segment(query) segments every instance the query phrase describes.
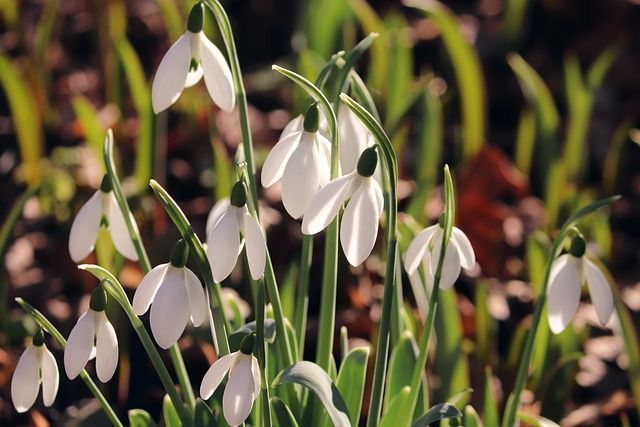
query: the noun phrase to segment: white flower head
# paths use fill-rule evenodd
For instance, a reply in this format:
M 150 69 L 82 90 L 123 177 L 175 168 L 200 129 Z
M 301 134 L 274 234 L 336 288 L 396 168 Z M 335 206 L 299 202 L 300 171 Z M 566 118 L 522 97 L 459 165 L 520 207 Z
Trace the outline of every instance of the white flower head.
M 189 317 L 194 326 L 198 326 L 204 321 L 206 298 L 203 288 L 197 276 L 189 269 L 185 267 L 188 257 L 188 247 L 183 240 L 179 240 L 173 248 L 170 263 L 158 265 L 146 274 L 134 294 L 133 303 L 134 312 L 139 316 L 144 314 L 151 305 L 150 318 L 150 324 L 154 338 L 160 347 L 167 349 L 177 342 L 186 327 Z
M 345 201 L 350 198 L 343 215 L 340 231 L 340 239 L 343 250 L 349 263 L 354 266 L 360 265 L 368 257 L 372 250 L 377 236 L 378 223 L 384 207 L 383 195 L 379 184 L 372 176 L 377 165 L 377 154 L 374 147 L 365 150 L 360 157 L 356 170 L 332 181 L 319 191 L 310 204 L 302 223 L 302 232 L 309 235 L 318 233 L 329 225 L 336 216 Z
M 57 394 L 59 383 L 59 371 L 54 357 L 44 343 L 44 334 L 41 329 L 34 335 L 32 343 L 26 349 L 19 360 L 12 378 L 11 389 L 11 394 L 14 406 L 19 413 L 25 412 L 31 408 L 37 397 L 41 383 L 43 391 L 43 402 L 46 407 L 51 406 Z
M 342 142 L 340 146 L 340 162 L 342 173 L 346 174 L 355 170 L 361 153 L 366 149 L 375 145 L 375 141 L 372 135 L 366 127 L 346 105 L 341 103 L 339 109 L 338 114 L 339 134 Z M 379 165 L 374 175 L 379 174 Z
M 220 51 L 206 36 L 202 30 L 204 19 L 204 5 L 199 1 L 193 7 L 189 15 L 187 30 L 171 47 L 164 56 L 158 68 L 152 87 L 152 101 L 153 109 L 156 114 L 170 107 L 179 97 L 184 89 L 194 85 L 204 76 L 206 87 L 213 102 L 226 112 L 232 111 L 235 105 L 234 85 L 230 69 L 224 57 Z
M 77 377 L 89 360 L 95 357 L 97 375 L 101 382 L 105 383 L 109 381 L 115 372 L 118 362 L 118 343 L 116 334 L 104 311 L 107 303 L 107 292 L 101 284 L 93 293 L 90 302 L 90 307 L 79 319 L 70 333 L 64 353 L 64 363 L 67 376 L 72 380 Z
M 236 264 L 244 246 L 245 248 L 251 276 L 254 280 L 258 280 L 263 275 L 266 262 L 266 245 L 259 222 L 248 212 L 246 205 L 247 199 L 247 189 L 243 181 L 237 181 L 233 188 L 229 203 L 225 212 L 219 215 L 219 219 L 211 218 L 213 225 L 208 233 L 207 242 L 207 254 L 211 267 L 214 280 L 220 282 L 229 276 Z
M 219 359 L 209 368 L 202 381 L 200 389 L 200 395 L 203 400 L 207 400 L 219 386 L 227 374 L 229 378 L 223 394 L 223 413 L 227 423 L 234 427 L 243 423 L 250 414 L 253 404 L 259 393 L 261 384 L 259 367 L 257 359 L 252 355 L 255 342 L 255 335 L 251 334 L 243 339 L 239 351 L 226 355 Z
M 318 191 L 330 181 L 330 142 L 318 131 L 320 122 L 320 113 L 318 105 L 314 103 L 308 109 L 305 115 L 302 130 L 283 132 L 284 137 L 276 144 L 267 157 L 264 163 L 261 174 L 261 179 L 263 187 L 270 187 L 282 178 L 282 201 L 287 212 L 295 219 L 300 218 L 306 211 L 311 201 Z
M 71 258 L 75 263 L 79 263 L 93 251 L 98 234 L 101 227 L 107 227 L 116 250 L 129 260 L 138 261 L 138 256 L 132 240 L 123 214 L 119 207 L 113 192 L 111 182 L 108 175 L 104 175 L 101 186 L 80 210 L 75 218 L 71 228 L 69 240 L 69 250 Z
M 603 325 L 607 323 L 612 314 L 614 308 L 612 292 L 609 284 L 605 276 L 596 265 L 584 256 L 586 245 L 582 237 L 576 235 L 572 242 L 570 252 L 561 256 L 554 260 L 550 274 L 547 294 L 548 298 L 548 318 L 551 331 L 555 334 L 561 333 L 571 322 L 577 310 L 580 300 L 582 283 L 587 282 L 589 292 L 599 320 Z
M 405 257 L 405 268 L 408 274 L 413 274 L 422 263 L 429 278 L 433 279 L 435 275 L 439 261 L 444 230 L 442 220 L 418 233 L 410 244 Z M 442 269 L 439 287 L 445 290 L 450 288 L 455 282 L 459 276 L 461 269 L 471 270 L 475 264 L 475 254 L 468 238 L 459 228 L 453 226 L 451 237 L 446 249 Z

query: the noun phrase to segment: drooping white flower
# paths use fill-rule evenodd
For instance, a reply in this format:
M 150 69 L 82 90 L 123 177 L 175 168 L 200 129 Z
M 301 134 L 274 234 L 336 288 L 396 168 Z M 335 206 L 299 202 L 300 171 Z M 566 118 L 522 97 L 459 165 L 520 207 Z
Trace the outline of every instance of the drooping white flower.
M 246 246 L 247 259 L 251 276 L 256 281 L 263 275 L 266 262 L 266 244 L 259 223 L 248 211 L 246 206 L 247 190 L 243 182 L 239 180 L 233 187 L 229 205 L 226 210 L 213 225 L 207 237 L 207 254 L 211 267 L 214 280 L 220 282 L 230 275 L 244 246 Z
M 180 240 L 175 245 L 171 255 L 170 263 L 158 265 L 146 274 L 135 292 L 132 305 L 135 313 L 140 316 L 144 314 L 151 305 L 150 322 L 153 337 L 161 348 L 167 349 L 177 342 L 184 330 L 188 320 L 190 318 L 194 326 L 198 326 L 204 321 L 206 298 L 203 288 L 197 276 L 189 269 L 185 267 L 188 257 L 188 247 L 184 241 Z
M 598 267 L 584 256 L 586 246 L 584 240 L 578 236 L 573 239 L 570 252 L 557 258 L 553 263 L 549 278 L 548 291 L 548 318 L 551 331 L 555 334 L 561 333 L 571 322 L 577 310 L 580 300 L 582 283 L 586 282 L 598 319 L 603 325 L 607 323 L 612 314 L 614 306 L 612 293 L 609 283 Z
M 435 275 L 440 257 L 442 240 L 444 235 L 444 228 L 438 223 L 426 228 L 417 234 L 409 246 L 405 258 L 405 268 L 408 274 L 413 274 L 423 262 L 426 274 L 432 279 Z M 444 257 L 439 287 L 445 290 L 450 288 L 456 281 L 462 268 L 469 270 L 475 266 L 475 254 L 468 238 L 459 228 L 453 227 L 451 236 Z
M 318 233 L 329 225 L 336 216 L 345 201 L 350 198 L 342 219 L 340 231 L 340 239 L 343 250 L 349 263 L 354 266 L 361 264 L 371 253 L 377 236 L 378 223 L 384 207 L 383 195 L 378 183 L 372 176 L 377 164 L 377 154 L 374 148 L 369 148 L 362 153 L 356 170 L 332 181 L 319 191 L 310 204 L 302 223 L 302 232 L 309 235 Z
M 375 142 L 374 138 L 365 126 L 357 117 L 345 104 L 340 104 L 338 115 L 339 132 L 341 141 L 340 150 L 340 162 L 342 173 L 346 174 L 355 170 L 360 156 L 365 149 L 374 146 Z
M 34 335 L 32 343 L 25 350 L 19 360 L 12 378 L 11 389 L 11 394 L 14 406 L 19 413 L 25 412 L 31 408 L 37 397 L 41 383 L 43 391 L 43 402 L 46 407 L 51 406 L 57 394 L 59 383 L 59 371 L 53 354 L 49 351 L 44 343 L 44 334 L 41 329 Z
M 270 187 L 282 178 L 282 201 L 287 212 L 294 218 L 299 218 L 304 214 L 312 199 L 322 187 L 330 181 L 330 142 L 318 131 L 320 116 L 318 104 L 312 104 L 308 109 L 305 115 L 303 129 L 290 132 L 275 145 L 266 159 L 261 172 L 261 179 L 263 187 Z
M 66 373 L 70 380 L 77 377 L 90 359 L 96 358 L 96 370 L 98 378 L 104 383 L 108 382 L 115 372 L 118 362 L 118 343 L 115 331 L 105 313 L 107 298 L 106 291 L 101 284 L 94 292 L 91 298 L 90 307 L 77 321 L 68 338 L 64 353 L 64 361 Z
M 223 110 L 228 112 L 232 111 L 235 105 L 234 85 L 230 69 L 224 57 L 220 51 L 206 36 L 202 30 L 204 17 L 203 3 L 199 2 L 193 6 L 189 15 L 187 30 L 171 47 L 164 56 L 158 68 L 152 87 L 152 101 L 153 109 L 156 114 L 170 107 L 179 97 L 184 89 L 194 85 L 204 76 L 206 86 L 212 101 Z
M 129 260 L 138 261 L 138 256 L 123 215 L 118 205 L 112 189 L 109 177 L 105 174 L 100 188 L 79 211 L 72 225 L 69 240 L 69 252 L 73 261 L 79 263 L 93 251 L 98 234 L 101 227 L 107 228 L 110 234 L 116 250 Z
M 253 404 L 259 393 L 261 381 L 258 361 L 253 355 L 255 335 L 251 334 L 243 339 L 240 350 L 222 357 L 211 366 L 203 378 L 200 389 L 200 395 L 203 400 L 209 399 L 228 373 L 229 379 L 226 385 L 223 396 L 223 413 L 227 423 L 234 427 L 243 423 L 250 414 Z

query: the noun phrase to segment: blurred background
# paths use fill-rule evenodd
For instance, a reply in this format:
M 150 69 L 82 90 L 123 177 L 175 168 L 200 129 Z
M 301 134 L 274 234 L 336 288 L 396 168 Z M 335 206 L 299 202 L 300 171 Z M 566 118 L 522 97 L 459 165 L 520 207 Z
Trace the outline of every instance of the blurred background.
M 570 213 L 596 199 L 620 193 L 623 199 L 580 224 L 591 251 L 609 269 L 625 315 L 604 329 L 595 324 L 593 309 L 586 301 L 573 327 L 559 337 L 546 337 L 547 357 L 537 357 L 526 409 L 572 426 L 639 425 L 640 369 L 628 355 L 639 350 L 633 329 L 640 326 L 640 64 L 640 3 L 630 0 L 496 0 L 429 2 L 426 13 L 391 0 L 235 0 L 222 2 L 230 16 L 248 96 L 256 156 L 260 165 L 287 122 L 301 112 L 305 96 L 271 68 L 272 63 L 292 69 L 313 81 L 334 52 L 350 49 L 371 31 L 381 34 L 355 69 L 366 82 L 399 158 L 402 251 L 415 231 L 436 221 L 441 209 L 442 165 L 452 166 L 457 192 L 457 226 L 470 236 L 479 264 L 444 296 L 435 327 L 443 336 L 428 367 L 435 403 L 468 386 L 476 390 L 468 399 L 477 408 L 482 408 L 485 384 L 491 385 L 500 406 L 511 387 L 525 333 L 542 278 L 548 241 Z M 150 177 L 161 183 L 180 205 L 202 240 L 207 215 L 216 199 L 227 196 L 235 177 L 234 160 L 241 138 L 237 112 L 223 113 L 211 103 L 203 83 L 189 89 L 169 111 L 153 115 L 149 90 L 156 67 L 172 43 L 184 32 L 192 0 L 2 0 L 0 7 L 0 333 L 0 425 L 108 425 L 84 384 L 63 378 L 54 407 L 44 408 L 40 400 L 29 414 L 17 415 L 10 401 L 10 379 L 18 359 L 36 326 L 13 302 L 18 295 L 42 311 L 66 336 L 88 304 L 88 295 L 97 284 L 91 275 L 78 271 L 68 255 L 68 234 L 74 216 L 99 185 L 105 171 L 101 148 L 107 128 L 114 129 L 119 172 L 153 265 L 165 262 L 179 234 L 147 187 Z M 353 269 L 341 257 L 337 326 L 347 326 L 354 346 L 375 340 L 384 268 L 380 247 L 364 265 Z M 158 416 L 164 392 L 120 309 L 112 307 L 108 313 L 117 325 L 122 357 L 116 377 L 102 388 L 122 413 L 139 406 Z M 282 207 L 278 189 L 261 189 L 261 218 L 266 229 L 286 313 L 292 313 L 301 240 L 299 223 L 290 219 Z M 204 330 L 188 333 L 180 342 L 191 377 L 196 386 L 215 356 Z M 100 237 L 97 252 L 86 261 L 111 267 L 131 293 L 143 277 L 139 267 L 115 255 L 109 240 Z M 323 249 L 321 236 L 314 249 L 306 358 L 313 359 Z M 420 303 L 405 276 L 403 291 L 414 331 L 420 330 Z M 252 291 L 238 270 L 225 284 L 251 305 Z M 225 52 L 213 17 L 207 13 L 204 32 Z M 53 352 L 61 362 L 63 352 L 53 344 Z

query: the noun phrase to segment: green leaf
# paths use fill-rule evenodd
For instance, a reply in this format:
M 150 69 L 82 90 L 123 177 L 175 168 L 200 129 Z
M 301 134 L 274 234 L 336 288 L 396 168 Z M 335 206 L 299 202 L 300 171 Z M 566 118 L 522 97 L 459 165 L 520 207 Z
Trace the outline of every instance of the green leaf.
M 165 395 L 163 402 L 163 418 L 165 427 L 182 427 L 181 421 L 169 395 Z
M 390 401 L 407 386 L 411 385 L 411 376 L 413 372 L 413 368 L 417 362 L 417 358 L 418 348 L 413 336 L 409 331 L 404 331 L 398 342 L 393 348 L 390 359 L 386 384 L 387 384 L 385 395 L 385 408 L 390 409 Z M 421 390 L 418 397 L 418 402 L 415 409 L 414 414 L 423 414 L 426 409 L 425 404 L 424 386 L 427 384 L 423 374 L 423 379 L 421 383 Z
M 84 134 L 86 141 L 93 149 L 96 156 L 99 160 L 101 167 L 101 174 L 105 169 L 103 155 L 102 157 L 104 137 L 106 130 L 101 124 L 98 118 L 98 112 L 92 103 L 86 97 L 78 95 L 72 98 L 71 103 L 75 114 Z
M 172 0 L 157 0 L 157 4 L 159 8 L 169 35 L 170 40 L 175 41 L 184 33 L 185 27 L 185 22 L 179 6 L 180 2 L 176 2 Z
M 234 351 L 238 349 L 243 338 L 256 331 L 256 322 L 253 321 L 246 324 L 235 331 L 228 336 L 230 348 Z M 264 338 L 267 343 L 274 343 L 276 336 L 276 327 L 274 319 L 266 318 L 264 324 Z
M 359 424 L 360 410 L 362 404 L 366 377 L 367 365 L 370 353 L 370 347 L 361 347 L 352 349 L 346 356 L 341 365 L 336 383 L 336 386 L 343 397 L 350 416 L 351 425 L 356 426 Z
M 128 416 L 130 427 L 155 427 L 157 426 L 155 422 L 149 413 L 141 409 L 133 409 L 128 411 Z
M 410 386 L 404 386 L 391 397 L 389 405 L 385 405 L 385 412 L 381 420 L 379 427 L 393 427 L 399 425 L 397 421 L 404 419 L 408 410 L 408 406 L 410 403 Z
M 194 417 L 194 427 L 217 427 L 217 423 L 213 413 L 209 407 L 204 401 L 199 398 L 197 398 L 195 406 Z
M 521 113 L 518 125 L 515 146 L 514 162 L 517 169 L 525 175 L 530 177 L 531 171 L 531 165 L 534 153 L 534 149 L 536 137 L 536 116 L 535 111 L 532 107 L 525 106 Z
M 270 398 L 270 402 L 273 410 L 273 414 L 278 422 L 279 427 L 298 427 L 298 423 L 288 407 L 286 405 L 280 398 L 274 396 Z
M 560 425 L 548 419 L 538 415 L 527 413 L 520 412 L 516 415 L 520 420 L 524 421 L 529 424 L 530 424 L 534 427 L 560 427 Z
M 388 79 L 390 64 L 394 64 L 390 60 L 389 54 L 390 50 L 385 43 L 378 43 L 371 48 L 371 63 L 375 65 L 369 67 L 368 74 L 368 82 L 386 97 L 386 95 L 389 91 L 389 83 Z M 381 34 L 385 37 L 385 27 L 380 17 L 372 6 L 366 0 L 350 0 L 349 3 L 355 14 L 362 28 L 364 33 L 377 33 Z
M 445 165 L 444 170 L 444 202 L 445 206 L 444 211 L 445 215 L 444 234 L 443 241 L 444 245 L 442 253 L 445 253 L 444 249 L 446 248 L 450 240 L 455 219 L 455 197 L 453 184 L 451 174 L 448 165 Z
M 216 199 L 219 200 L 226 197 L 231 193 L 231 189 L 235 181 L 231 161 L 224 145 L 219 138 L 214 138 L 213 143 L 213 149 L 215 177 L 215 191 Z
M 485 370 L 485 377 L 484 400 L 483 411 L 484 421 L 487 426 L 500 426 L 500 420 L 497 403 L 497 400 L 494 389 L 492 385 L 493 379 L 493 374 L 491 368 L 487 366 Z
M 434 406 L 425 414 L 419 419 L 410 426 L 413 427 L 425 427 L 437 421 L 444 419 L 461 417 L 462 413 L 454 406 L 448 403 L 441 403 Z
M 325 371 L 315 364 L 307 361 L 302 361 L 288 367 L 284 370 L 275 378 L 272 386 L 275 387 L 285 384 L 294 383 L 302 385 L 308 388 L 316 394 L 324 406 L 335 427 L 345 427 L 350 426 L 350 418 L 348 410 L 342 396 Z
M 471 406 L 467 405 L 464 410 L 464 420 L 463 425 L 466 427 L 483 427 L 483 424 L 477 411 Z M 493 425 L 497 426 L 500 424 L 490 424 L 487 420 L 487 426 L 491 426 Z

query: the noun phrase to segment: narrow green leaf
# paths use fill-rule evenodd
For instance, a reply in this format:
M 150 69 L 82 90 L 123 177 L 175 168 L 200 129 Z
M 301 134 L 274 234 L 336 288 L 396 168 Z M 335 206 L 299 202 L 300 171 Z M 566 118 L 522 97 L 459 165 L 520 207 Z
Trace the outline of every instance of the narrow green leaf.
M 85 138 L 87 142 L 93 149 L 96 156 L 99 160 L 101 167 L 101 174 L 105 169 L 103 155 L 103 147 L 104 137 L 106 130 L 101 124 L 98 118 L 98 112 L 92 103 L 86 97 L 78 95 L 72 98 L 71 102 L 74 112 L 81 127 Z
M 445 165 L 444 170 L 444 187 L 445 191 L 444 200 L 445 206 L 444 211 L 445 215 L 444 234 L 443 240 L 445 249 L 448 244 L 451 237 L 453 227 L 455 220 L 455 197 L 453 184 L 451 174 L 448 165 Z
M 165 427 L 182 427 L 181 421 L 169 395 L 165 395 L 163 402 L 163 418 Z
M 217 138 L 215 138 L 212 145 L 213 149 L 215 177 L 215 191 L 216 199 L 219 200 L 228 196 L 231 192 L 232 187 L 235 183 L 234 174 L 232 166 L 233 163 L 230 159 L 226 149 L 221 141 Z
M 19 11 L 18 0 L 4 0 L 0 5 L 0 14 L 2 17 L 5 25 L 12 30 L 18 30 L 20 22 L 19 17 Z
M 467 405 L 464 410 L 464 418 L 463 425 L 466 427 L 483 427 L 483 424 L 477 411 L 471 406 Z M 487 420 L 487 426 L 494 425 L 500 425 L 498 424 L 489 424 Z
M 194 427 L 217 427 L 218 425 L 216 421 L 213 413 L 209 407 L 204 401 L 199 398 L 197 398 L 195 406 L 194 417 Z
M 176 2 L 172 0 L 157 0 L 157 4 L 159 8 L 169 35 L 170 40 L 175 41 L 184 33 L 185 27 L 185 22 L 179 6 L 181 2 Z
M 390 427 L 399 426 L 398 421 L 406 418 L 406 414 L 410 403 L 410 386 L 404 386 L 392 396 L 390 398 L 390 403 L 385 406 L 385 412 L 380 422 L 379 427 Z
M 128 411 L 128 416 L 130 427 L 155 427 L 157 426 L 155 422 L 149 413 L 141 409 L 133 409 Z
M 457 418 L 462 417 L 462 413 L 454 406 L 448 403 L 441 403 L 434 406 L 425 414 L 419 419 L 410 426 L 413 427 L 425 427 L 437 421 L 444 419 L 453 418 Z
M 493 379 L 493 373 L 491 368 L 488 365 L 485 370 L 485 379 L 484 396 L 483 413 L 484 423 L 488 426 L 500 426 L 500 421 L 497 400 L 494 389 L 492 385 Z
M 290 383 L 294 383 L 302 385 L 308 388 L 316 394 L 324 406 L 332 421 L 336 427 L 350 426 L 350 418 L 348 410 L 344 401 L 340 393 L 326 372 L 317 365 L 307 361 L 302 361 L 288 367 L 279 374 L 273 382 L 272 386 L 275 387 Z
M 390 359 L 386 384 L 385 401 L 385 415 L 390 409 L 391 400 L 406 387 L 410 386 L 413 368 L 417 362 L 417 358 L 418 348 L 413 336 L 409 331 L 405 331 L 402 335 L 392 351 Z M 421 390 L 418 397 L 418 402 L 413 414 L 422 415 L 426 410 L 425 404 L 426 400 L 425 394 L 426 377 L 423 377 L 421 384 Z
M 530 176 L 531 172 L 531 165 L 534 154 L 534 149 L 537 132 L 536 131 L 536 115 L 533 108 L 526 106 L 522 110 L 519 121 L 516 138 L 514 161 L 516 168 L 526 176 Z
M 367 79 L 369 83 L 386 97 L 389 90 L 389 84 L 388 80 L 390 60 L 390 49 L 383 43 L 377 43 L 372 47 L 371 54 L 371 61 L 374 66 L 369 67 Z M 386 39 L 385 26 L 380 17 L 372 6 L 366 0 L 351 0 L 348 2 L 351 7 L 362 28 L 364 33 L 379 33 Z
M 507 46 L 512 46 L 519 40 L 525 26 L 524 23 L 529 2 L 529 0 L 506 0 L 504 6 L 502 32 L 502 36 Z
M 247 335 L 256 332 L 256 321 L 251 321 L 233 332 L 229 336 L 229 343 L 231 350 L 236 351 L 239 347 L 241 342 Z M 264 338 L 266 342 L 270 344 L 276 341 L 276 327 L 274 319 L 270 318 L 266 318 L 264 324 Z
M 343 361 L 336 382 L 336 386 L 343 397 L 350 416 L 351 425 L 356 426 L 359 424 L 360 410 L 362 404 L 365 384 L 367 367 L 370 351 L 370 347 L 360 347 L 354 349 L 349 352 Z
M 270 398 L 270 402 L 273 410 L 273 414 L 278 422 L 279 427 L 298 427 L 298 423 L 288 407 L 286 405 L 279 397 L 274 396 Z
M 516 415 L 519 419 L 535 427 L 560 427 L 560 425 L 548 419 L 538 415 L 527 413 L 520 412 Z
M 389 52 L 389 56 L 381 59 L 381 62 L 374 62 L 376 58 L 373 57 L 375 50 L 372 50 L 372 63 L 381 65 L 372 68 L 388 69 L 388 73 L 389 87 L 387 95 L 386 112 L 388 116 L 392 116 L 399 117 L 404 107 L 404 102 L 412 93 L 413 74 L 414 70 L 412 43 L 410 35 L 406 30 L 410 26 L 403 14 L 393 11 L 385 15 L 384 20 L 386 31 L 382 35 L 386 44 L 382 40 L 376 45 L 384 45 Z

